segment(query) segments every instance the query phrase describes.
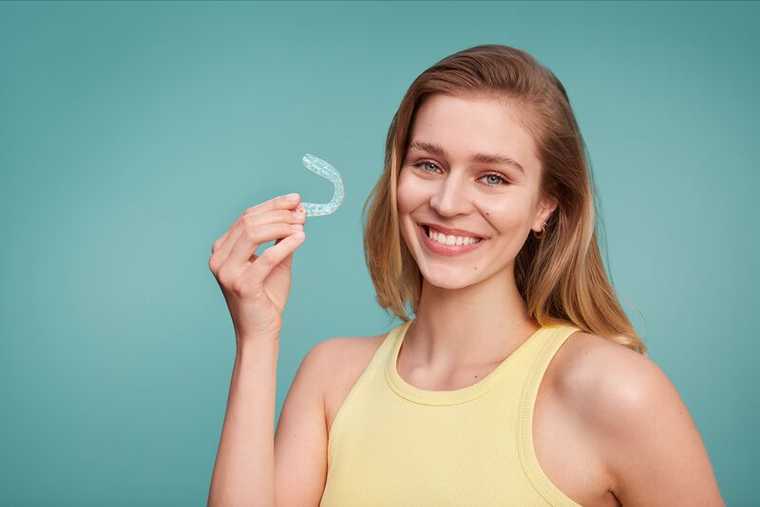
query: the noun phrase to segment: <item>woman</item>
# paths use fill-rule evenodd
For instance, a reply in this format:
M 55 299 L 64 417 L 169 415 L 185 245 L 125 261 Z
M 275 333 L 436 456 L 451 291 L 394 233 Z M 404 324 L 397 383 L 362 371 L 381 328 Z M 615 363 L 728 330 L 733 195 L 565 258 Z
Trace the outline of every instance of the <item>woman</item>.
M 592 181 L 582 138 L 563 86 L 552 73 L 520 49 L 486 44 L 455 53 L 423 72 L 408 89 L 388 131 L 384 173 L 373 191 L 364 240 L 367 262 L 380 304 L 405 322 L 382 336 L 333 338 L 319 343 L 305 357 L 290 388 L 274 435 L 275 376 L 282 314 L 289 290 L 292 255 L 305 239 L 299 198 L 278 197 L 248 209 L 214 245 L 209 265 L 220 284 L 234 321 L 238 348 L 225 421 L 210 490 L 209 505 L 327 506 L 404 505 L 627 506 L 724 505 L 699 433 L 672 383 L 646 355 L 646 348 L 623 311 L 606 276 L 597 244 Z M 257 245 L 275 239 L 275 245 L 256 258 Z

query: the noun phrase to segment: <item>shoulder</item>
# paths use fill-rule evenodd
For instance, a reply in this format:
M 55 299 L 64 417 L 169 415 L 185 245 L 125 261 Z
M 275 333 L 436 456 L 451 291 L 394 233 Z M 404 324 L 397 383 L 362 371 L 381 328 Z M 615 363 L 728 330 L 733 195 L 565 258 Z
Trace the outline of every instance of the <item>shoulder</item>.
M 376 336 L 337 336 L 325 339 L 315 344 L 308 353 L 307 355 L 313 358 L 313 361 L 321 363 L 331 363 L 337 361 L 348 360 L 375 350 L 385 336 L 386 335 L 378 335 Z
M 595 334 L 576 332 L 571 335 L 559 350 L 549 367 L 551 386 L 556 400 L 584 433 L 585 441 L 593 442 L 608 463 L 606 452 L 612 452 L 640 437 L 634 434 L 636 427 L 647 422 L 663 404 L 671 405 L 677 402 L 677 394 L 674 387 L 656 364 L 648 357 Z M 610 448 L 609 442 L 615 444 L 614 449 Z
M 374 354 L 385 338 L 386 334 L 376 336 L 343 336 L 330 338 L 317 343 L 309 352 L 304 362 L 309 361 L 313 367 L 311 377 L 319 386 L 323 403 L 326 429 L 330 431 L 337 412 L 354 384 L 371 360 Z
M 652 395 L 663 396 L 675 394 L 673 386 L 658 365 L 648 357 L 612 341 L 597 335 L 579 331 L 571 335 L 560 349 L 555 357 L 552 377 L 553 385 L 567 402 L 579 409 L 583 408 L 585 414 L 603 416 L 605 412 L 595 414 L 607 404 L 613 404 L 618 410 L 642 408 L 640 404 L 650 403 Z M 593 401 L 593 405 L 581 406 L 577 404 Z M 595 409 L 590 414 L 588 409 Z
M 614 484 L 613 489 L 620 500 L 628 504 L 665 505 L 669 497 L 676 503 L 686 498 L 708 498 L 716 500 L 708 505 L 720 505 L 715 479 L 699 433 L 677 389 L 660 367 L 649 357 L 597 335 L 576 331 L 557 353 L 557 363 L 552 376 L 552 385 L 562 405 L 586 435 L 606 465 Z
M 374 336 L 335 336 L 316 343 L 308 352 L 302 363 L 312 371 L 314 376 L 328 392 L 337 383 L 339 385 L 355 377 L 357 372 L 361 372 L 385 337 L 385 334 Z
M 636 437 L 632 434 L 635 424 L 649 422 L 656 412 L 663 412 L 666 407 L 677 406 L 681 401 L 676 388 L 658 365 L 648 357 L 595 334 L 577 332 L 571 336 L 557 354 L 557 363 L 552 379 L 552 384 L 563 404 L 597 434 L 624 437 Z

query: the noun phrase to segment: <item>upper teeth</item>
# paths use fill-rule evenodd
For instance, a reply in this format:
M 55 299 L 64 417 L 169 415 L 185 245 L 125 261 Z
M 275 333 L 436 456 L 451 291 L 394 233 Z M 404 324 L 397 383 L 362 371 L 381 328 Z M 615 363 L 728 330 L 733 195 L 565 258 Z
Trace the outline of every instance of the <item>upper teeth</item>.
M 479 242 L 479 238 L 448 235 L 435 231 L 432 227 L 428 226 L 428 236 L 433 240 L 440 243 L 452 246 L 468 245 Z

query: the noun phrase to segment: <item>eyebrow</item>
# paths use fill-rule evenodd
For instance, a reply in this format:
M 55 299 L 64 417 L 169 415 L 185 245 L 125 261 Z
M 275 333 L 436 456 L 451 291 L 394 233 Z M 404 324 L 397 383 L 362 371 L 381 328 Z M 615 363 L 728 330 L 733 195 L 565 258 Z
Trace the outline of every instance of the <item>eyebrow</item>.
M 513 159 L 503 155 L 477 153 L 471 157 L 472 161 L 481 163 L 509 165 L 519 170 L 525 175 L 525 171 L 523 166 Z M 421 141 L 414 141 L 409 145 L 409 149 L 417 149 L 443 157 L 447 157 L 445 150 L 440 146 L 432 143 Z

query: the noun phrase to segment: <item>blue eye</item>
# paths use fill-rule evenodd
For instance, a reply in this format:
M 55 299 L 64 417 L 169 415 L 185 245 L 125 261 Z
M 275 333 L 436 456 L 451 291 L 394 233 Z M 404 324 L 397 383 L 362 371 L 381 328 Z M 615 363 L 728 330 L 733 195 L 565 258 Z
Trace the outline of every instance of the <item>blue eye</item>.
M 420 162 L 416 163 L 418 164 L 414 164 L 414 167 L 416 167 L 428 165 L 432 165 L 433 167 L 437 167 L 436 165 L 428 161 L 424 161 Z
M 431 172 L 423 168 L 428 165 L 437 168 L 439 167 L 437 165 L 429 161 L 421 161 L 412 165 L 415 167 L 423 167 L 422 171 Z M 490 173 L 483 176 L 483 178 L 492 177 L 496 177 L 500 180 L 502 185 L 510 183 L 509 181 L 501 175 L 497 173 Z M 495 184 L 486 184 L 489 186 L 498 186 L 499 183 Z
M 490 174 L 484 175 L 484 177 L 488 177 L 490 176 L 498 178 L 502 183 L 503 184 L 507 184 L 510 182 L 498 174 L 492 173 Z

